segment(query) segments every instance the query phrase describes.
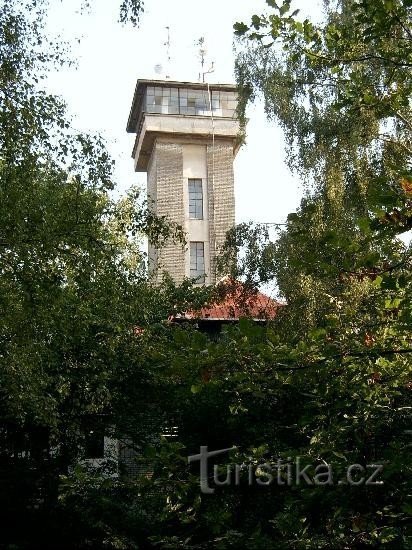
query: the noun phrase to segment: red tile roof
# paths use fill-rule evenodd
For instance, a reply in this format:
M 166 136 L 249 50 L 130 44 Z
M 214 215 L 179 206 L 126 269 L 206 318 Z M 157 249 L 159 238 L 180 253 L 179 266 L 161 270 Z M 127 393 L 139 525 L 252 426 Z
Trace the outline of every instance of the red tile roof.
M 240 282 L 229 279 L 225 279 L 218 286 L 221 297 L 214 303 L 197 311 L 191 311 L 186 313 L 182 318 L 189 319 L 216 320 L 224 321 L 237 320 L 242 317 L 247 317 L 262 321 L 275 318 L 279 310 L 284 304 L 277 302 L 263 293 L 248 287 Z

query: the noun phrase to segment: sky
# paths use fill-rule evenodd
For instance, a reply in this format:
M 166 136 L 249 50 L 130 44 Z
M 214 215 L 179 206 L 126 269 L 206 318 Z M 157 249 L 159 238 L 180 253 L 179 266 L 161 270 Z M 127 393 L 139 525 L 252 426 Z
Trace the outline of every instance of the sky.
M 249 21 L 253 13 L 265 13 L 267 6 L 265 0 L 208 0 L 204 3 L 193 0 L 145 0 L 145 8 L 139 28 L 124 26 L 117 22 L 120 0 L 94 0 L 90 9 L 80 12 L 81 0 L 51 0 L 47 31 L 59 35 L 71 44 L 71 56 L 77 61 L 76 66 L 51 73 L 47 83 L 48 90 L 65 98 L 75 129 L 103 135 L 107 142 L 109 151 L 116 162 L 116 177 L 120 194 L 135 183 L 145 187 L 147 175 L 135 173 L 131 156 L 135 136 L 126 133 L 126 126 L 137 78 L 163 78 L 154 69 L 157 64 L 167 71 L 167 26 L 170 30 L 170 66 L 168 71 L 172 80 L 197 81 L 200 69 L 196 41 L 205 36 L 208 62 L 214 62 L 215 72 L 207 77 L 209 82 L 234 83 L 233 24 L 237 21 Z M 295 211 L 304 192 L 298 180 L 287 170 L 282 132 L 275 124 L 267 122 L 262 103 L 258 102 L 250 108 L 246 142 L 235 160 L 236 222 L 283 223 L 289 213 Z M 302 9 L 302 14 L 320 14 L 320 0 L 295 0 L 292 6 Z

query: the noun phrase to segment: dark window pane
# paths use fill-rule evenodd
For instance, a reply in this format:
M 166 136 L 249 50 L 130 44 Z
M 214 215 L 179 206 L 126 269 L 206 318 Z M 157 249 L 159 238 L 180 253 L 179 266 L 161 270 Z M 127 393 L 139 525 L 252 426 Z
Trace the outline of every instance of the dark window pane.
M 97 459 L 104 458 L 104 432 L 105 434 L 104 424 L 102 420 L 97 418 L 89 420 L 86 424 L 84 433 L 85 437 L 85 459 Z
M 190 245 L 190 274 L 191 278 L 196 278 L 198 283 L 205 283 L 205 275 L 204 252 L 204 242 L 191 242 Z
M 203 219 L 203 202 L 202 179 L 188 179 L 189 203 L 189 214 L 190 218 L 195 219 Z

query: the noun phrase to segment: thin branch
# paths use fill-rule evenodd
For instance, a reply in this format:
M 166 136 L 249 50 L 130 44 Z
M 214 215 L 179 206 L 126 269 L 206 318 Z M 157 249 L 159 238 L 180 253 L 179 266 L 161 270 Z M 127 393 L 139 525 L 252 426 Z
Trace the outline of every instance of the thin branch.
M 402 114 L 397 111 L 395 111 L 395 115 L 412 131 L 412 122 L 405 118 Z
M 283 371 L 287 372 L 304 370 L 323 364 L 328 361 L 333 360 L 346 358 L 351 357 L 355 358 L 368 357 L 384 356 L 397 355 L 403 355 L 412 354 L 412 348 L 408 348 L 406 349 L 378 350 L 372 350 L 361 352 L 346 352 L 317 360 L 310 363 L 303 364 L 295 367 L 293 366 L 287 366 L 284 364 L 277 364 L 273 366 L 277 367 L 275 371 Z
M 406 152 L 412 156 L 412 149 L 411 149 L 405 144 L 401 142 L 392 140 L 387 138 L 382 135 L 378 135 L 377 139 L 386 143 L 390 143 L 390 144 L 402 147 Z
M 396 61 L 392 59 L 386 58 L 382 56 L 370 54 L 358 57 L 350 58 L 336 58 L 328 57 L 324 55 L 320 54 L 316 54 L 315 52 L 302 48 L 301 49 L 308 57 L 312 56 L 330 63 L 337 63 L 349 64 L 373 60 L 378 61 L 383 61 L 387 63 L 390 63 L 398 67 L 412 67 L 412 63 L 402 62 Z
M 412 40 L 412 33 L 410 28 L 406 25 L 404 23 L 397 13 L 394 17 L 395 19 L 399 24 L 408 36 L 407 40 Z

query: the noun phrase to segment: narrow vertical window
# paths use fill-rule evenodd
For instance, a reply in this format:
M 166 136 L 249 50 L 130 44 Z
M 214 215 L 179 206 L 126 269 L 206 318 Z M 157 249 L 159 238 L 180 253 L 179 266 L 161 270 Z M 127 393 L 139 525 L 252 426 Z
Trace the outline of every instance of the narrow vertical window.
M 84 426 L 85 446 L 85 459 L 99 459 L 104 458 L 104 444 L 105 428 L 102 419 L 98 418 L 91 418 L 86 421 Z
M 192 219 L 203 219 L 203 194 L 202 179 L 188 179 L 189 201 L 189 217 Z
M 190 278 L 197 278 L 196 283 L 205 283 L 205 272 L 204 249 L 204 242 L 190 242 Z

